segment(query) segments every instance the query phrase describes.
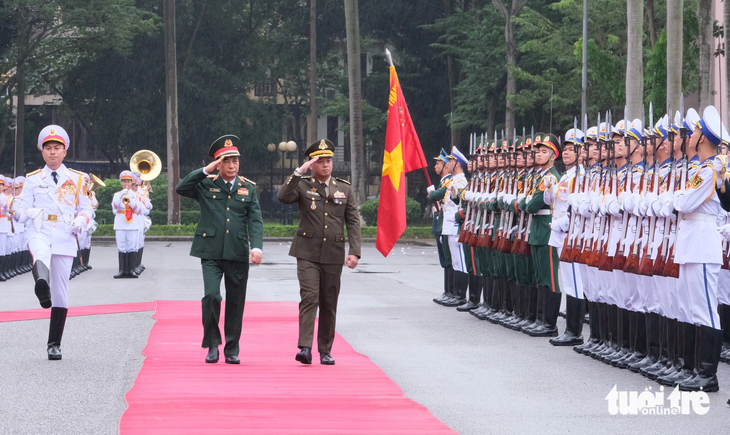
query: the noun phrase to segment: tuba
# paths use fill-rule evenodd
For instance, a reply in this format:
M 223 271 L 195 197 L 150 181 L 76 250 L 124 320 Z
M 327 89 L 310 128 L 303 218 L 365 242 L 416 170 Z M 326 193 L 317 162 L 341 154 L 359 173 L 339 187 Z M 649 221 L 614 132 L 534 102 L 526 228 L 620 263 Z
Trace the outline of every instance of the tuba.
M 142 189 L 151 193 L 153 191 L 150 182 L 160 175 L 162 168 L 162 164 L 161 160 L 157 154 L 148 150 L 140 150 L 133 155 L 130 160 L 130 168 L 132 171 L 142 173 L 141 177 L 143 181 Z

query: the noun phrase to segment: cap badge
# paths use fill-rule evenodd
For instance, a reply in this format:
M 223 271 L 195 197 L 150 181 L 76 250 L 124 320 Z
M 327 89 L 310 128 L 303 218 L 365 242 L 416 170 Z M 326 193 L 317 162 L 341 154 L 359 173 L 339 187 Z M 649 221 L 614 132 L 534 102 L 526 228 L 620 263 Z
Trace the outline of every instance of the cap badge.
M 324 150 L 328 148 L 326 143 L 325 140 L 321 140 L 318 148 L 321 150 Z
M 56 135 L 55 129 L 50 129 L 49 133 L 53 136 L 54 135 Z
M 231 147 L 232 145 L 232 141 L 229 139 L 228 138 L 225 142 L 225 147 Z

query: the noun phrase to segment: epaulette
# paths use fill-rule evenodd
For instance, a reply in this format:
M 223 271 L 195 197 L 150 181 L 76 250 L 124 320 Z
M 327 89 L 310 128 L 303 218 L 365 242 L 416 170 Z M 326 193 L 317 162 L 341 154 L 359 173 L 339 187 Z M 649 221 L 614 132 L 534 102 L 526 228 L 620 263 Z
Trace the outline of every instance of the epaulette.
M 339 178 L 340 177 L 336 177 L 334 178 L 338 181 L 340 181 L 348 185 L 351 185 L 351 182 L 345 179 Z
M 255 182 L 242 176 L 239 176 L 239 179 L 244 182 L 247 182 L 255 186 L 256 184 Z
M 301 179 L 308 180 L 309 180 L 313 177 L 310 175 L 306 175 L 308 176 L 302 176 Z
M 217 178 L 217 175 L 213 174 L 209 174 L 208 176 L 207 174 L 207 178 L 213 179 Z
M 84 175 L 85 174 L 81 171 L 80 171 L 73 169 L 69 168 L 70 171 L 80 175 Z
M 41 172 L 41 169 L 37 169 L 39 170 L 36 170 L 27 174 L 26 173 L 26 177 L 29 177 L 37 174 Z

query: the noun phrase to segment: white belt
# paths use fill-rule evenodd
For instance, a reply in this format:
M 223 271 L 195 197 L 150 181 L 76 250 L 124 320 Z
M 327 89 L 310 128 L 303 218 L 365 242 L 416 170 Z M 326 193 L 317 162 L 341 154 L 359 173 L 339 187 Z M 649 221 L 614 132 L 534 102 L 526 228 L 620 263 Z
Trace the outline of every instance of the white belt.
M 552 211 L 549 209 L 540 209 L 535 215 L 541 216 L 544 215 L 552 215 Z
M 703 213 L 696 212 L 692 213 L 682 213 L 681 216 L 682 220 L 689 220 L 709 222 L 716 223 L 717 216 L 707 214 Z
M 553 212 L 552 216 L 554 221 L 555 220 L 562 218 L 562 217 L 566 216 L 566 213 L 557 212 Z

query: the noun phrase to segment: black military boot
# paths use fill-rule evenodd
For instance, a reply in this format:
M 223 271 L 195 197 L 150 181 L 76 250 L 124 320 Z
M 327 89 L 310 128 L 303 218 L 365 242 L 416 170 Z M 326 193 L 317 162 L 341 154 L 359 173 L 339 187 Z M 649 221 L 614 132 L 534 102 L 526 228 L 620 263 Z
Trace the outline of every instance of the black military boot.
M 544 290 L 540 287 L 534 286 L 530 286 L 530 308 L 528 312 L 528 319 L 529 323 L 520 327 L 520 331 L 527 334 L 529 330 L 533 329 L 542 325 L 544 309 Z
M 633 334 L 632 326 L 635 327 L 630 321 L 629 310 L 620 308 L 618 310 L 618 320 L 620 329 L 618 333 L 619 335 L 620 347 L 616 353 L 605 357 L 602 361 L 613 366 L 617 365 L 618 361 L 631 353 L 631 337 Z
M 694 391 L 715 392 L 719 391 L 719 384 L 716 374 L 722 347 L 723 331 L 703 325 L 699 327 L 698 337 L 696 343 L 697 349 L 696 376 L 679 384 L 680 391 Z
M 85 266 L 86 270 L 91 270 L 93 269 L 89 262 L 90 258 L 90 248 L 88 248 L 86 249 Z
M 485 298 L 485 305 L 486 309 L 481 313 L 476 316 L 481 320 L 487 320 L 488 316 L 489 316 L 495 313 L 495 304 L 496 304 L 495 300 L 498 299 L 496 286 L 497 286 L 495 278 L 489 277 L 485 284 L 486 285 Z
M 143 269 L 141 265 L 141 258 L 142 252 L 140 248 L 140 250 L 134 252 L 134 266 L 133 271 L 134 269 L 135 274 L 140 275 L 143 271 Z
M 496 288 L 499 295 L 499 304 L 495 313 L 487 317 L 487 320 L 493 323 L 497 324 L 500 319 L 504 318 L 507 314 L 507 310 L 508 300 L 507 302 L 508 293 L 507 289 L 508 285 L 507 281 L 503 279 L 498 279 L 497 282 L 498 284 Z
M 648 368 L 640 370 L 641 374 L 652 380 L 656 380 L 657 378 L 671 375 L 680 370 L 684 363 L 683 354 L 684 332 L 683 323 L 679 322 L 675 319 L 666 318 L 665 323 L 665 327 L 666 349 L 662 349 L 663 353 L 658 362 Z
M 138 275 L 134 272 L 133 268 L 134 260 L 134 254 L 135 253 L 131 252 L 125 254 L 125 278 L 134 278 L 134 279 L 138 278 Z
M 17 272 L 14 267 L 14 254 L 11 254 L 7 256 L 8 265 L 7 263 L 7 276 L 10 278 L 17 276 Z
M 47 309 L 52 307 L 50 288 L 50 271 L 44 263 L 40 261 L 35 261 L 33 268 L 33 277 L 35 281 L 35 288 L 34 286 L 35 293 L 42 307 Z
M 23 252 L 23 267 L 24 273 L 29 273 L 32 269 L 32 257 L 29 252 L 30 251 L 26 250 L 24 251 Z
M 638 363 L 646 358 L 647 354 L 647 331 L 646 318 L 648 314 L 629 311 L 630 330 L 632 330 L 631 337 L 631 353 L 627 356 L 617 362 L 616 367 L 623 369 L 627 369 L 629 365 Z
M 608 345 L 608 324 L 606 303 L 596 302 L 595 305 L 596 311 L 591 313 L 591 320 L 596 317 L 598 321 L 599 339 L 599 343 L 596 345 L 582 351 L 583 354 L 593 357 L 593 355 L 603 351 Z
M 65 325 L 68 309 L 66 308 L 53 307 L 51 310 L 51 314 L 47 347 L 48 359 L 51 360 L 61 360 L 62 358 L 60 347 Z
M 646 356 L 640 361 L 629 364 L 627 368 L 631 371 L 637 373 L 642 369 L 647 368 L 659 361 L 661 355 L 662 347 L 663 316 L 656 313 L 647 313 L 643 315 L 645 316 L 646 334 L 645 346 Z M 637 337 L 637 346 L 640 344 Z
M 721 328 L 723 331 L 723 337 L 722 350 L 721 354 L 720 361 L 730 363 L 730 306 L 722 304 L 718 306 L 718 313 L 720 317 L 721 324 Z
M 553 292 L 546 288 L 544 292 L 545 294 L 545 302 L 544 307 L 543 322 L 541 326 L 528 331 L 528 335 L 535 337 L 558 337 L 557 320 L 561 302 L 561 293 Z
M 506 280 L 504 283 L 504 309 L 501 315 L 495 319 L 497 324 L 503 325 L 513 317 L 514 302 L 513 289 L 513 283 Z
M 71 279 L 75 278 L 78 274 L 77 269 L 78 265 L 79 251 L 77 251 L 76 255 L 73 259 L 69 279 Z
M 142 260 L 143 256 L 144 246 L 140 248 L 139 253 L 139 265 L 141 269 L 142 273 L 146 268 L 142 263 Z
M 450 293 L 449 293 L 451 286 L 450 284 L 451 276 L 449 271 L 451 267 L 447 267 L 443 269 L 444 271 L 444 291 L 440 296 L 433 299 L 435 303 L 441 304 L 442 301 L 450 297 Z
M 589 331 L 590 337 L 584 344 L 573 347 L 575 348 L 572 349 L 578 353 L 583 353 L 584 350 L 591 349 L 599 345 L 600 341 L 599 319 L 598 312 L 598 303 L 586 300 L 586 305 L 590 312 Z
M 513 330 L 516 324 L 521 323 L 525 318 L 525 313 L 523 300 L 525 297 L 523 286 L 516 284 L 511 284 L 512 288 L 511 292 L 512 296 L 512 316 L 501 323 L 502 325 Z
M 700 329 L 693 324 L 681 322 L 683 333 L 682 358 L 683 363 L 681 369 L 668 375 L 657 377 L 656 381 L 665 386 L 672 386 L 677 385 L 691 378 L 694 374 L 696 359 L 696 352 L 697 330 Z
M 617 312 L 618 308 L 614 305 L 605 303 L 605 311 L 606 333 L 605 346 L 597 348 L 591 353 L 591 357 L 600 360 L 605 356 L 616 352 L 620 345 L 618 345 L 618 331 Z
M 0 256 L 0 282 L 4 282 L 8 280 L 7 279 L 4 273 L 5 267 L 5 256 Z
M 457 307 L 457 311 L 466 312 L 474 310 L 479 308 L 479 304 L 481 299 L 482 283 L 481 277 L 474 275 L 469 275 L 469 280 L 468 289 L 469 297 L 466 303 L 461 305 Z
M 473 315 L 483 321 L 485 317 L 482 317 L 490 310 L 491 294 L 491 278 L 486 276 L 481 278 L 482 288 L 483 288 L 482 295 L 483 300 L 479 308 L 470 312 Z
M 125 278 L 125 260 L 126 258 L 125 253 L 119 252 L 118 251 L 118 255 L 119 269 L 118 274 L 113 277 L 116 279 Z
M 449 307 L 457 307 L 461 305 L 466 302 L 466 295 L 467 289 L 469 282 L 469 275 L 465 273 L 457 271 L 454 271 L 454 296 L 450 299 L 443 302 L 442 305 Z
M 521 297 L 520 298 L 521 303 L 522 321 L 510 325 L 511 329 L 518 331 L 521 331 L 523 327 L 528 326 L 535 322 L 536 310 L 536 302 L 533 300 L 536 296 L 532 287 L 527 285 L 522 285 L 520 288 Z
M 582 332 L 583 328 L 583 320 L 585 315 L 586 301 L 584 298 L 579 299 L 566 294 L 566 329 L 563 334 L 550 340 L 550 343 L 555 346 L 573 346 L 583 344 Z

